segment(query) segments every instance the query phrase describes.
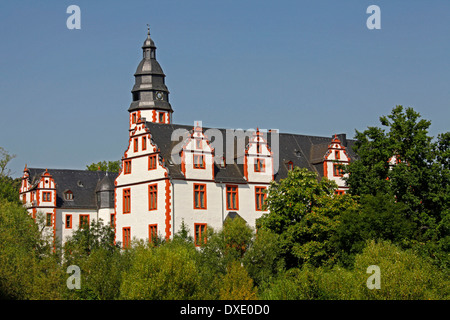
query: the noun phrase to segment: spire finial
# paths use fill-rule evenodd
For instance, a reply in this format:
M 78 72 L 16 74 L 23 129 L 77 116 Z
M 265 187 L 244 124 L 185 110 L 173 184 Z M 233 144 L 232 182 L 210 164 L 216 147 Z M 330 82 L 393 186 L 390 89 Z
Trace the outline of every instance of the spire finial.
M 150 36 L 150 31 L 149 24 L 147 24 L 147 28 L 148 32 L 147 30 L 147 35 Z

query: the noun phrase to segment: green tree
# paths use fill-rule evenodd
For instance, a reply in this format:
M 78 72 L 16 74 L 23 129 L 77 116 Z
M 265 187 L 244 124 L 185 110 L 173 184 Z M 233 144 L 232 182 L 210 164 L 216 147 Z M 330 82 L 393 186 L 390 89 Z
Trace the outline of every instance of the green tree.
M 81 289 L 77 290 L 65 290 L 66 299 L 87 299 L 91 300 L 102 299 L 115 299 L 119 297 L 122 274 L 129 266 L 130 255 L 127 252 L 121 253 L 120 248 L 117 244 L 114 244 L 114 230 L 108 225 L 103 224 L 102 219 L 92 222 L 89 226 L 81 228 L 75 231 L 71 237 L 67 239 L 64 245 L 64 267 L 71 265 L 76 265 L 80 267 L 81 275 Z
M 285 266 L 284 261 L 279 249 L 280 245 L 280 236 L 277 234 L 266 228 L 262 228 L 258 230 L 243 257 L 242 262 L 246 270 L 257 286 L 259 286 L 270 282 L 278 273 L 283 271 Z
M 4 299 L 60 299 L 62 294 L 63 274 L 59 265 L 59 260 L 57 256 L 52 253 L 52 244 L 43 239 L 37 225 L 29 215 L 27 211 L 19 204 L 5 201 L 0 201 L 0 297 Z
M 350 207 L 343 211 L 340 218 L 340 223 L 337 227 L 336 232 L 331 239 L 332 245 L 338 251 L 339 261 L 349 268 L 353 265 L 355 256 L 362 252 L 368 240 L 388 240 L 405 248 L 410 247 L 413 238 L 417 228 L 415 224 L 408 218 L 406 205 L 395 201 L 391 196 L 384 194 L 377 194 L 376 196 L 370 195 L 362 195 L 359 207 Z
M 121 169 L 121 162 L 122 161 L 119 160 L 115 161 L 102 161 L 88 165 L 86 167 L 88 171 L 96 171 L 100 170 L 101 171 L 105 171 L 119 173 Z
M 288 268 L 294 267 L 301 263 L 308 263 L 319 265 L 330 259 L 333 259 L 333 248 L 331 248 L 329 240 L 334 233 L 339 223 L 339 213 L 348 207 L 356 206 L 356 202 L 349 195 L 335 195 L 336 185 L 333 181 L 324 178 L 319 181 L 316 174 L 304 168 L 296 168 L 290 171 L 286 179 L 282 179 L 279 184 L 273 181 L 268 191 L 267 206 L 270 212 L 262 217 L 258 222 L 263 228 L 267 228 L 280 236 L 280 246 Z
M 253 300 L 257 299 L 257 288 L 253 284 L 253 280 L 248 274 L 245 268 L 237 261 L 233 261 L 227 268 L 227 272 L 222 278 L 219 287 L 219 300 Z
M 358 296 L 362 299 L 418 300 L 424 300 L 428 299 L 437 300 L 441 299 L 446 300 L 450 299 L 450 281 L 447 275 L 433 265 L 428 260 L 416 255 L 410 250 L 403 250 L 389 242 L 385 241 L 377 242 L 373 240 L 369 241 L 362 253 L 356 256 L 354 268 L 355 279 L 357 279 Z M 369 290 L 366 285 L 366 281 L 369 276 L 366 272 L 369 265 L 377 265 L 380 269 L 381 289 L 377 289 Z
M 405 109 L 401 106 L 396 106 L 390 115 L 380 117 L 381 125 L 386 128 L 370 127 L 362 132 L 356 131 L 356 141 L 354 149 L 358 155 L 358 159 L 352 162 L 346 167 L 346 172 L 350 174 L 345 178 L 349 187 L 349 192 L 354 195 L 376 194 L 381 193 L 390 195 L 396 201 L 406 205 L 406 213 L 417 226 L 417 232 L 414 237 L 418 243 L 426 243 L 427 250 L 432 251 L 431 255 L 439 258 L 441 264 L 448 265 L 448 254 L 442 254 L 442 250 L 449 249 L 449 234 L 450 178 L 449 157 L 450 133 L 440 134 L 435 142 L 427 133 L 431 122 L 420 118 L 422 117 L 410 107 Z M 394 155 L 399 162 L 394 165 L 390 165 L 389 161 Z
M 199 299 L 208 298 L 205 287 L 211 284 L 203 282 L 201 277 L 203 273 L 196 257 L 199 254 L 192 244 L 178 242 L 169 242 L 157 247 L 150 246 L 142 243 L 133 248 L 133 253 L 129 270 L 125 272 L 121 288 L 120 299 L 180 300 Z

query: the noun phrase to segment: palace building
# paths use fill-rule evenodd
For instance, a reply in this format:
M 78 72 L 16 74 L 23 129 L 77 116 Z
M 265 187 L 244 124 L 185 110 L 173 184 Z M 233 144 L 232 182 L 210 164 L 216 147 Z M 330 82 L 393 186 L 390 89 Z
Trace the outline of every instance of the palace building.
M 337 193 L 343 193 L 347 190 L 340 167 L 356 157 L 351 148 L 355 140 L 346 139 L 346 134 L 336 134 L 326 137 L 281 133 L 276 130 L 235 130 L 203 127 L 200 122 L 189 125 L 174 124 L 172 115 L 174 111 L 169 101 L 169 91 L 165 83 L 165 75 L 156 58 L 156 48 L 149 31 L 142 47 L 142 58 L 134 75 L 135 83 L 131 91 L 132 101 L 129 107 L 129 120 L 128 146 L 122 158 L 122 168 L 120 173 L 80 170 L 43 169 L 25 167 L 20 192 L 21 199 L 34 219 L 40 212 L 47 232 L 60 244 L 77 229 L 99 219 L 111 224 L 115 228 L 116 241 L 127 247 L 133 238 L 152 240 L 156 236 L 168 239 L 180 230 L 182 223 L 187 227 L 196 244 L 200 245 L 206 241 L 206 232 L 208 228 L 220 229 L 225 219 L 239 216 L 254 228 L 256 220 L 264 214 L 265 193 L 271 182 L 286 178 L 289 171 L 296 167 L 306 168 L 318 174 L 319 178 L 326 177 L 336 182 L 338 186 Z

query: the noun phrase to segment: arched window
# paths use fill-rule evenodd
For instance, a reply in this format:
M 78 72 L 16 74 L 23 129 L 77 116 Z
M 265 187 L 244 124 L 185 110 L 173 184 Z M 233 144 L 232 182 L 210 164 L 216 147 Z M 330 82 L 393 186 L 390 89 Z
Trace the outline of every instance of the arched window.
M 73 200 L 73 192 L 70 190 L 68 190 L 64 192 L 64 199 L 67 200 Z

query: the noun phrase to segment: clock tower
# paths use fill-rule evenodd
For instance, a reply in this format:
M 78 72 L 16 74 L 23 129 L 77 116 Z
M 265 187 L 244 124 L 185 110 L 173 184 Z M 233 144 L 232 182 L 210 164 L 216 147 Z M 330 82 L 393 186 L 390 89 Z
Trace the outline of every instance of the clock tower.
M 168 124 L 172 123 L 172 115 L 173 111 L 169 101 L 169 91 L 165 83 L 165 75 L 160 65 L 156 59 L 156 47 L 153 40 L 150 37 L 150 32 L 148 27 L 147 37 L 142 47 L 143 51 L 143 56 L 134 75 L 135 79 L 135 84 L 131 91 L 132 93 L 132 101 L 128 110 L 130 114 L 130 129 L 133 129 L 139 118 L 144 118 L 150 122 L 163 123 Z

